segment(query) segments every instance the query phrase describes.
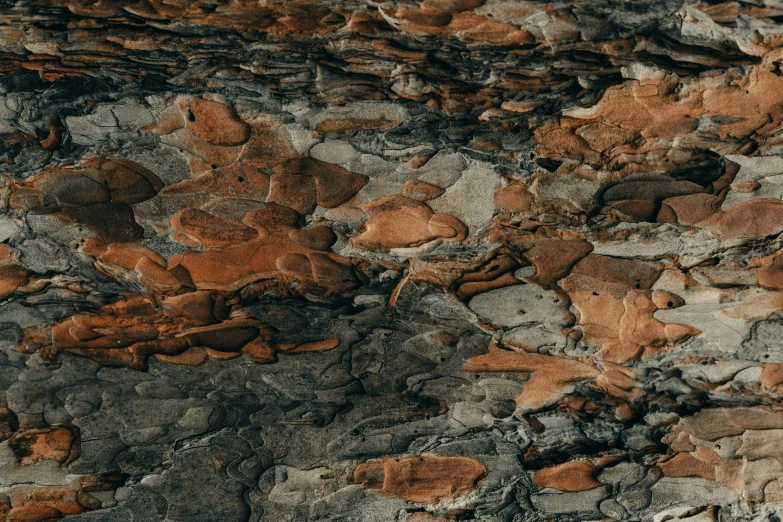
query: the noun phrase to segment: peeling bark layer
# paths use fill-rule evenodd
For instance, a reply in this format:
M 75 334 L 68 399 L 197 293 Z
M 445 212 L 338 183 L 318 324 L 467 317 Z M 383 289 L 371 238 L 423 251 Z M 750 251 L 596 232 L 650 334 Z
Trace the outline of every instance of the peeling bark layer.
M 778 521 L 783 514 L 783 32 L 783 4 L 777 0 L 556 1 L 484 0 L 356 1 L 0 0 L 0 522 L 189 521 L 458 521 L 524 522 L 601 520 Z

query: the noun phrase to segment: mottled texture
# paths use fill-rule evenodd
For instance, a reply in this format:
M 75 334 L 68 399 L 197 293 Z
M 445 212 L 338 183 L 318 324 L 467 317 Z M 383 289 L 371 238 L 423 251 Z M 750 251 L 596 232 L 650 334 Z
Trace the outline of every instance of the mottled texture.
M 551 2 L 516 0 L 220 0 L 0 0 L 0 522 L 292 522 L 597 521 L 779 522 L 783 514 L 783 5 L 780 0 L 567 0 Z

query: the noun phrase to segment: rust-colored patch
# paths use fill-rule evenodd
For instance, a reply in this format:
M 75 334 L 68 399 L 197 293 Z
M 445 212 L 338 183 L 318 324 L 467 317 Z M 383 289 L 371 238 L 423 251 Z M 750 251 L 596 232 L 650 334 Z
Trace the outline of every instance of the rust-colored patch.
M 535 473 L 533 481 L 536 486 L 544 488 L 552 488 L 568 492 L 572 492 L 585 491 L 603 485 L 594 478 L 600 468 L 590 462 L 582 460 L 578 460 L 558 465 L 540 470 Z
M 422 504 L 433 504 L 443 500 L 456 498 L 474 489 L 476 485 L 487 473 L 485 466 L 476 459 L 465 457 L 450 457 L 424 455 L 416 457 L 397 458 L 385 457 L 379 462 L 369 462 L 358 465 L 354 472 L 354 481 L 367 488 L 380 489 L 385 493 L 401 497 L 410 502 Z
M 521 372 L 531 374 L 522 393 L 516 400 L 519 407 L 527 411 L 535 411 L 555 403 L 571 392 L 577 383 L 593 380 L 600 372 L 592 365 L 585 362 L 564 358 L 537 354 L 520 351 L 512 351 L 501 349 L 493 339 L 489 345 L 488 353 L 472 357 L 466 361 L 461 370 L 467 372 Z
M 8 444 L 14 453 L 19 465 L 26 466 L 46 460 L 63 463 L 78 456 L 78 448 L 77 440 L 73 432 L 65 427 L 49 427 L 51 428 L 31 429 L 18 431 L 8 440 Z M 73 455 L 75 450 L 77 455 Z
M 447 214 L 436 214 L 426 203 L 401 196 L 387 196 L 366 204 L 362 207 L 369 217 L 359 235 L 352 239 L 353 244 L 363 249 L 385 249 L 402 248 L 418 246 L 434 240 L 461 241 L 465 239 L 468 231 L 466 226 L 456 218 Z

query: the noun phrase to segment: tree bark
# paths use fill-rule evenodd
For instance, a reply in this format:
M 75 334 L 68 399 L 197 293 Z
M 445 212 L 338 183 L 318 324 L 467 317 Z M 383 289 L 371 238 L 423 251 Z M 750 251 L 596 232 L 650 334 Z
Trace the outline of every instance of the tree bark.
M 780 520 L 783 503 L 783 292 L 783 140 L 783 4 L 778 0 L 555 1 L 477 0 L 370 1 L 0 0 L 0 521 L 377 521 Z

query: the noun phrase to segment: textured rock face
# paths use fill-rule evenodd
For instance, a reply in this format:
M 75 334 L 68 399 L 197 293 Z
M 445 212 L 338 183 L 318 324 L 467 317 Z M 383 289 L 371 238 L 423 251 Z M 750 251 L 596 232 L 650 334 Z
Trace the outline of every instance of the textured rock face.
M 155 522 L 454 521 L 523 522 L 608 520 L 774 522 L 783 517 L 783 32 L 783 4 L 777 0 L 539 1 L 504 0 L 322 1 L 0 0 L 0 522 Z

